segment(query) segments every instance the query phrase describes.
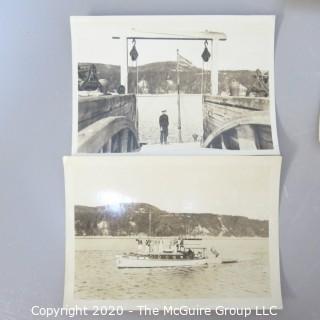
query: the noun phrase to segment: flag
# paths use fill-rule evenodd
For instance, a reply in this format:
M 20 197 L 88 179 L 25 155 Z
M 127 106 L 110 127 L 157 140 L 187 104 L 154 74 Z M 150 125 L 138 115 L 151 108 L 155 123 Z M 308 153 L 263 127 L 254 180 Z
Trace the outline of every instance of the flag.
M 178 52 L 177 57 L 178 71 L 182 71 L 182 69 L 183 68 L 187 68 L 192 66 L 192 62 L 185 58 L 181 55 Z M 181 68 L 179 67 L 183 67 Z

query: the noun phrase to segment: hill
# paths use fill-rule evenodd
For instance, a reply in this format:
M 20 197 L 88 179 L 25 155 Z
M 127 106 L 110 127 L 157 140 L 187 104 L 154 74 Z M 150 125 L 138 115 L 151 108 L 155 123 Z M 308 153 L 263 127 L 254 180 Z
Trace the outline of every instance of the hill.
M 231 237 L 268 237 L 268 221 L 255 220 L 240 216 L 222 215 L 207 213 L 199 213 L 195 214 L 187 213 L 173 213 L 161 210 L 154 206 L 144 203 L 122 203 L 115 206 L 85 207 L 87 206 L 75 206 L 75 233 L 79 236 L 90 236 L 109 235 L 113 236 L 142 235 L 148 235 L 149 229 L 149 213 L 151 213 L 151 232 L 152 236 L 159 236 L 200 235 L 220 236 Z
M 165 61 L 146 64 L 138 67 L 139 93 L 150 94 L 161 94 L 176 93 L 177 89 L 176 61 Z M 180 89 L 181 93 L 192 94 L 197 94 L 201 93 L 201 89 L 202 69 L 194 66 L 186 66 L 181 67 L 180 78 Z M 255 70 L 223 70 L 219 72 L 219 94 L 223 91 L 227 91 L 231 81 L 235 79 L 242 85 L 249 88 L 255 81 Z M 114 65 L 100 64 L 96 64 L 98 79 L 108 79 L 108 91 L 116 91 L 120 84 L 120 66 Z M 129 67 L 128 74 L 129 92 L 135 92 L 136 84 L 136 71 L 135 67 Z M 209 93 L 211 88 L 210 71 L 205 71 L 204 76 L 204 91 Z

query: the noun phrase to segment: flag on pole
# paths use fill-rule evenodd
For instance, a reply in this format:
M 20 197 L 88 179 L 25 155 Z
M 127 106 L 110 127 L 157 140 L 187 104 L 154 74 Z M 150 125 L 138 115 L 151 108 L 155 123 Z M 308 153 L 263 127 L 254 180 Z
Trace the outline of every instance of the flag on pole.
M 181 118 L 180 99 L 180 75 L 181 67 L 187 67 L 191 65 L 191 62 L 179 54 L 179 49 L 177 49 L 177 65 L 176 69 L 177 77 L 177 96 L 178 116 L 178 139 L 179 143 L 182 143 L 181 122 Z
M 178 71 L 183 71 L 182 68 L 187 68 L 192 66 L 192 62 L 185 58 L 181 55 L 180 55 L 178 51 L 177 55 Z
M 178 115 L 178 139 L 179 143 L 180 143 L 184 142 L 182 141 L 181 122 L 181 115 L 180 96 L 180 72 L 185 71 L 182 69 L 186 68 L 190 68 L 192 66 L 192 62 L 185 58 L 179 53 L 179 49 L 177 49 L 177 65 L 176 69 L 177 77 L 177 95 Z

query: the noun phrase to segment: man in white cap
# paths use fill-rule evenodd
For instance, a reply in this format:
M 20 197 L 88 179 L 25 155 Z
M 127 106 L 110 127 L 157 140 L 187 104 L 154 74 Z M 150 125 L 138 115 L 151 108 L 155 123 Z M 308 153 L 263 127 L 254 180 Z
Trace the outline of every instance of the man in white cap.
M 162 110 L 161 114 L 159 118 L 160 132 L 160 143 L 163 144 L 167 144 L 168 130 L 169 122 L 169 118 L 167 114 L 166 115 L 166 110 Z

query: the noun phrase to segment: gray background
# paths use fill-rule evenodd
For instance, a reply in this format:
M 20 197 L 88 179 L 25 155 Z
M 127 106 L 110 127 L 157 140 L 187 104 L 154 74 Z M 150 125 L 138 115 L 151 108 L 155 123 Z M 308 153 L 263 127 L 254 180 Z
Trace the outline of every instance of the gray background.
M 71 146 L 71 45 L 69 23 L 69 15 L 154 14 L 277 14 L 275 67 L 278 134 L 283 161 L 281 188 L 280 230 L 281 271 L 284 308 L 275 319 L 320 319 L 320 201 L 319 197 L 320 177 L 320 147 L 317 140 L 320 97 L 320 1 L 234 0 L 155 1 L 151 0 L 104 0 L 28 1 L 0 0 L 0 107 L 0 145 L 1 155 L 0 178 L 0 237 L 0 319 L 34 319 L 29 310 L 33 304 L 58 307 L 62 305 L 64 273 L 64 190 L 62 156 L 70 154 Z M 129 318 L 139 318 L 130 314 Z

